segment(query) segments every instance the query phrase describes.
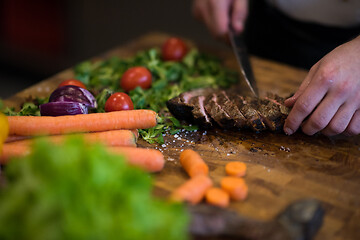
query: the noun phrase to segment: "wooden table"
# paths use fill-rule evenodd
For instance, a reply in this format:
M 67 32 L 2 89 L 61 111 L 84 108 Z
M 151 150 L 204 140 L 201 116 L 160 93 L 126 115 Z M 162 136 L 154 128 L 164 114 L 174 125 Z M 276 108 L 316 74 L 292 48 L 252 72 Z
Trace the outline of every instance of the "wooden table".
M 155 175 L 156 183 L 155 193 L 162 197 L 168 196 L 171 191 L 185 181 L 188 177 L 179 165 L 178 157 L 182 149 L 190 148 L 199 152 L 210 167 L 210 175 L 214 181 L 215 185 L 219 184 L 221 177 L 225 175 L 224 166 L 228 161 L 239 160 L 246 162 L 248 169 L 248 173 L 245 179 L 249 187 L 249 195 L 245 202 L 232 202 L 230 208 L 242 215 L 257 219 L 265 220 L 272 219 L 289 204 L 298 199 L 310 197 L 315 198 L 321 201 L 326 212 L 323 225 L 315 239 L 360 239 L 360 137 L 337 137 L 329 138 L 320 135 L 314 136 L 307 136 L 300 132 L 290 136 L 266 132 L 257 134 L 250 131 L 231 132 L 218 129 L 206 132 L 200 131 L 165 137 L 166 144 L 162 146 L 148 144 L 142 141 L 138 142 L 140 147 L 148 147 L 160 149 L 164 154 L 167 161 L 163 171 Z M 268 90 L 284 97 L 294 92 L 306 75 L 306 71 L 254 57 L 251 59 L 261 96 Z M 47 96 L 56 87 L 59 82 L 67 78 L 73 77 L 73 73 L 70 68 L 25 90 L 6 100 L 5 104 L 12 106 L 18 106 L 28 95 Z M 158 33 L 149 33 L 125 45 L 108 52 L 98 57 L 105 58 L 112 56 L 127 57 L 132 56 L 139 50 L 161 45 L 169 35 Z M 236 68 L 236 62 L 231 51 L 216 51 L 211 51 L 218 55 L 230 67 Z

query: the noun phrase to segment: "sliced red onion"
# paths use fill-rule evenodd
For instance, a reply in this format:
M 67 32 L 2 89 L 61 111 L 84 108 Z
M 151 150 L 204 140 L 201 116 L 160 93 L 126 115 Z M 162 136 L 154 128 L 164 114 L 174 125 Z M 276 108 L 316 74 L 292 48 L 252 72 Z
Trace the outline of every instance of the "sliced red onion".
M 51 94 L 49 98 L 49 102 L 76 102 L 81 103 L 88 107 L 89 108 L 95 108 L 97 107 L 97 103 L 95 97 L 87 90 L 76 86 L 68 85 L 67 86 L 63 86 L 58 88 Z
M 40 110 L 41 116 L 59 116 L 68 115 L 87 114 L 88 112 L 88 107 L 81 103 L 77 102 L 67 102 L 63 101 L 65 102 L 51 102 L 44 104 L 40 105 Z

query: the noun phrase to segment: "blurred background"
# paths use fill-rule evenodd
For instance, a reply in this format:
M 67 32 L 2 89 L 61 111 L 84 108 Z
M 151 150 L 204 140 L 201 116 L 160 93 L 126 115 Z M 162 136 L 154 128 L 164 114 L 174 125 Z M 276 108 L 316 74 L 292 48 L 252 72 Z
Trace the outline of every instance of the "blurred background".
M 124 44 L 145 34 L 154 31 L 159 31 L 190 39 L 200 43 L 204 43 L 210 46 L 224 46 L 211 37 L 204 25 L 194 19 L 191 13 L 192 0 L 134 0 L 130 1 L 120 0 L 15 0 L 0 0 L 0 7 L 0 98 L 6 98 L 21 90 L 76 64 L 81 61 L 100 54 L 117 46 Z

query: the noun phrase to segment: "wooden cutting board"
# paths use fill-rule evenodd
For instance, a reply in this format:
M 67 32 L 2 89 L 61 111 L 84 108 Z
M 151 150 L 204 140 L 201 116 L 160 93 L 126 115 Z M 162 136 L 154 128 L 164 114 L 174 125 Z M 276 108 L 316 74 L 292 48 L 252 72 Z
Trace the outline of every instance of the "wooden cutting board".
M 165 144 L 161 146 L 148 144 L 142 141 L 138 142 L 139 147 L 145 147 L 156 148 L 163 151 L 167 162 L 163 171 L 154 175 L 156 182 L 155 193 L 161 197 L 167 197 L 172 190 L 184 182 L 188 178 L 179 164 L 179 154 L 184 149 L 190 148 L 199 152 L 210 168 L 210 174 L 216 186 L 225 174 L 224 166 L 227 162 L 237 160 L 245 162 L 249 168 L 245 179 L 249 187 L 249 195 L 245 202 L 232 202 L 230 208 L 243 216 L 261 220 L 268 220 L 273 218 L 289 204 L 296 200 L 311 197 L 321 201 L 326 212 L 323 225 L 315 239 L 360 239 L 360 136 L 354 137 L 339 137 L 329 138 L 321 135 L 313 136 L 307 136 L 299 132 L 291 136 L 266 132 L 257 134 L 250 131 L 242 131 L 234 132 L 219 129 L 205 132 L 201 131 L 189 133 L 184 132 L 173 136 L 165 136 Z M 264 95 L 267 90 L 285 97 L 294 92 L 306 75 L 306 71 L 262 59 L 252 57 L 251 61 L 258 84 L 260 95 Z M 48 96 L 62 80 L 73 77 L 73 73 L 70 68 L 25 90 L 6 100 L 5 104 L 9 106 L 19 106 L 29 95 L 42 96 Z M 169 35 L 160 33 L 150 33 L 137 39 L 126 45 L 121 46 L 98 57 L 105 58 L 112 56 L 126 57 L 133 56 L 137 51 L 161 45 Z M 230 49 L 220 51 L 197 46 L 203 51 L 208 51 L 216 54 L 230 67 L 236 69 L 236 61 Z

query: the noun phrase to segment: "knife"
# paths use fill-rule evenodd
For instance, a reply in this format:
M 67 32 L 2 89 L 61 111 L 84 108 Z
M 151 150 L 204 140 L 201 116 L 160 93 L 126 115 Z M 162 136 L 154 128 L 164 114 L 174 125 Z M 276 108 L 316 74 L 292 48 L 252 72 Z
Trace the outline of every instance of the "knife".
M 258 96 L 258 90 L 252 69 L 244 40 L 243 32 L 242 34 L 236 35 L 234 30 L 230 25 L 229 28 L 229 37 L 233 51 L 235 55 L 243 78 L 246 83 L 246 86 L 248 86 L 250 91 L 254 96 Z

